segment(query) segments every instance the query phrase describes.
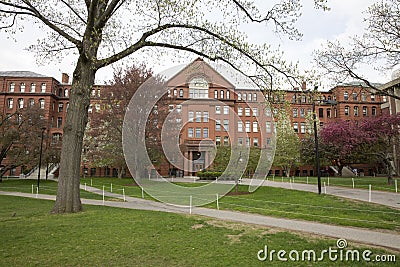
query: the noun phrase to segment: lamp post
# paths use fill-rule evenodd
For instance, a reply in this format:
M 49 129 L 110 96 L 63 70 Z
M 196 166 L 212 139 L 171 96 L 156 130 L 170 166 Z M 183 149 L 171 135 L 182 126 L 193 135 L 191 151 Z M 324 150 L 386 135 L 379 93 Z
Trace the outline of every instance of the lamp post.
M 40 175 L 41 169 L 42 155 L 43 143 L 44 135 L 44 131 L 47 129 L 44 127 L 42 127 L 41 136 L 41 144 L 40 148 L 39 165 L 38 173 L 37 184 L 38 189 L 40 185 Z
M 315 102 L 314 98 L 312 102 L 313 120 L 314 133 L 315 149 L 315 156 L 316 168 L 318 180 L 318 194 L 321 194 L 321 182 L 320 167 L 319 150 L 318 137 L 317 130 L 316 111 L 315 106 Z

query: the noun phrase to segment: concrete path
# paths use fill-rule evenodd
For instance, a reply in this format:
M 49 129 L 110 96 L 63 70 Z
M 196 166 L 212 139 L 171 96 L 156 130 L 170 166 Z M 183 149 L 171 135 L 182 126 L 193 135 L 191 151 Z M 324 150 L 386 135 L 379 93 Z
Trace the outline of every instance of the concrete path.
M 322 193 L 324 194 L 326 189 L 326 194 L 368 202 L 369 200 L 369 194 L 368 190 L 362 189 L 355 189 L 343 187 L 330 186 L 326 186 L 326 188 L 322 184 Z M 400 193 L 394 193 L 383 191 L 371 190 L 371 202 L 388 206 L 400 209 Z M 269 181 L 265 180 L 260 186 L 265 186 L 281 188 L 297 190 L 317 193 L 318 189 L 316 184 L 292 183 L 287 182 Z M 208 183 L 209 181 L 196 180 L 195 178 L 169 178 L 166 180 L 177 182 L 189 182 L 204 183 Z M 242 179 L 240 185 L 249 185 L 251 180 L 249 179 Z M 233 181 L 218 181 L 218 183 L 229 183 L 233 184 Z
M 205 216 L 229 221 L 254 224 L 270 227 L 275 227 L 287 230 L 304 232 L 336 238 L 340 238 L 366 244 L 384 247 L 397 250 L 400 250 L 400 234 L 385 232 L 387 233 L 359 228 L 336 226 L 319 223 L 288 219 L 277 218 L 240 212 L 210 209 L 196 207 L 191 210 L 193 214 Z M 87 199 L 82 199 L 82 204 L 97 205 L 104 205 L 113 207 L 134 209 L 158 211 L 178 213 L 185 214 L 189 214 L 189 208 L 173 206 L 158 202 L 136 198 L 126 197 L 126 202 L 112 201 L 107 201 Z M 51 195 L 21 193 L 0 191 L 0 195 L 10 195 L 24 197 L 46 199 L 51 200 L 55 200 L 55 196 Z M 123 196 L 113 193 L 105 192 L 105 196 L 112 197 L 123 198 Z M 99 189 L 87 186 L 87 190 L 95 193 L 99 193 Z

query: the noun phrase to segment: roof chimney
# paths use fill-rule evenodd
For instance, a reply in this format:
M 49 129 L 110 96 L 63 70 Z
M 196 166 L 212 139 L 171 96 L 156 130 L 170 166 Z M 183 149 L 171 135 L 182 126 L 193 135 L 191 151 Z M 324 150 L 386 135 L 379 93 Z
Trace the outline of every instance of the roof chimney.
M 69 75 L 66 73 L 62 73 L 62 83 L 65 84 L 69 84 Z
M 302 83 L 302 87 L 301 88 L 302 90 L 306 90 L 306 83 L 304 80 Z

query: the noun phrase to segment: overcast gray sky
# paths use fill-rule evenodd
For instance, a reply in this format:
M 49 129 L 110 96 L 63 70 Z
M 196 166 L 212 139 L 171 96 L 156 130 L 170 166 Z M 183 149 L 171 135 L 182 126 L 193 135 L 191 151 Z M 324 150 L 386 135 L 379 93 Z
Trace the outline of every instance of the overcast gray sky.
M 365 27 L 363 23 L 363 12 L 373 3 L 377 0 L 330 0 L 329 3 L 331 10 L 327 12 L 314 9 L 313 4 L 314 0 L 303 0 L 304 7 L 302 11 L 303 15 L 298 21 L 297 26 L 304 35 L 302 41 L 289 41 L 288 38 L 271 35 L 270 31 L 261 25 L 247 29 L 246 30 L 251 42 L 268 42 L 272 41 L 276 45 L 280 45 L 284 51 L 286 58 L 295 61 L 299 61 L 299 64 L 302 69 L 311 69 L 312 50 L 319 48 L 327 40 L 345 40 L 350 36 L 362 32 Z M 59 80 L 61 79 L 61 73 L 65 72 L 71 75 L 74 68 L 74 58 L 66 58 L 60 63 L 56 62 L 43 66 L 37 65 L 33 52 L 25 51 L 30 44 L 35 44 L 40 33 L 29 28 L 22 33 L 18 33 L 15 37 L 16 41 L 9 39 L 6 34 L 0 33 L 0 71 L 19 70 L 27 70 L 36 72 L 53 77 Z M 368 73 L 372 80 L 376 82 L 387 82 L 390 77 L 390 73 L 384 74 L 375 71 L 370 67 L 366 66 L 363 70 Z M 104 69 L 99 70 L 96 77 L 96 83 L 102 83 L 112 78 L 112 66 Z M 146 60 L 147 65 L 155 70 L 156 72 L 161 71 L 171 66 L 170 63 L 166 63 L 158 59 L 154 59 L 151 61 Z M 140 54 L 136 58 L 140 60 Z M 197 57 L 193 55 L 193 60 Z

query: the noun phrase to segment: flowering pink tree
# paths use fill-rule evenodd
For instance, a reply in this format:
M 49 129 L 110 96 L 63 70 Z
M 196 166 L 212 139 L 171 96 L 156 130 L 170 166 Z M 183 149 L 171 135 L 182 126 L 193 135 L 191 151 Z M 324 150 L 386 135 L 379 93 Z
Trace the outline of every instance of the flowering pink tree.
M 320 139 L 325 149 L 325 154 L 339 169 L 340 175 L 345 162 L 353 161 L 359 159 L 378 162 L 385 166 L 388 176 L 388 183 L 392 183 L 392 174 L 399 173 L 392 162 L 399 156 L 395 148 L 400 142 L 400 115 L 384 115 L 381 116 L 366 118 L 357 122 L 341 121 L 328 124 L 323 127 L 320 132 Z

